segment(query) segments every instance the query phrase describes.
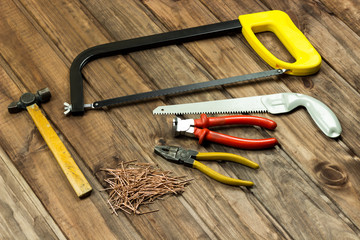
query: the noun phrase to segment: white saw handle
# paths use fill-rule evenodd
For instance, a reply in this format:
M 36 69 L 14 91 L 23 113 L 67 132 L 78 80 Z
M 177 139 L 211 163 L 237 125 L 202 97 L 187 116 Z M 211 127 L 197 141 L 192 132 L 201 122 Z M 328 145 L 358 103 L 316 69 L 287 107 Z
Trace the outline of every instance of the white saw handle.
M 312 97 L 305 95 L 297 93 L 282 93 L 278 94 L 266 95 L 261 98 L 263 103 L 266 107 L 270 113 L 274 114 L 285 113 L 290 111 L 300 106 L 304 106 L 316 124 L 322 131 L 326 135 L 331 138 L 335 138 L 340 136 L 342 129 L 339 121 L 333 111 L 322 102 Z

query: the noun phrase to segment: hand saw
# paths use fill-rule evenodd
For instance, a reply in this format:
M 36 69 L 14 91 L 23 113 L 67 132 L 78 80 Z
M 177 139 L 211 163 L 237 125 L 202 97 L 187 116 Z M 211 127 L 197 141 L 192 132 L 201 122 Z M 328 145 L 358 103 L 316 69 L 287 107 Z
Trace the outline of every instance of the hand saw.
M 131 39 L 100 45 L 88 49 L 79 54 L 74 60 L 70 69 L 70 86 L 71 104 L 65 103 L 65 114 L 71 113 L 74 115 L 84 115 L 85 108 L 92 109 L 162 96 L 216 86 L 259 78 L 283 74 L 283 73 L 300 76 L 308 75 L 316 73 L 320 68 L 322 58 L 307 39 L 291 20 L 287 14 L 281 11 L 275 10 L 244 15 L 239 16 L 238 20 L 223 22 L 191 28 Z M 268 71 L 212 81 L 188 85 L 148 92 L 97 101 L 91 104 L 84 104 L 82 70 L 85 65 L 89 62 L 99 58 L 169 45 L 176 44 L 234 33 L 240 32 L 241 31 L 252 48 L 257 52 L 259 56 L 275 69 Z M 270 31 L 274 33 L 279 39 L 296 61 L 292 63 L 285 62 L 277 58 L 271 53 L 265 47 L 257 38 L 255 33 L 263 32 Z
M 173 114 L 177 115 L 186 114 L 198 114 L 205 113 L 212 114 L 216 113 L 220 114 L 231 113 L 229 114 L 238 113 L 248 113 L 267 112 L 274 114 L 287 113 L 300 106 L 304 106 L 316 124 L 324 134 L 331 138 L 335 138 L 340 136 L 342 129 L 339 121 L 333 111 L 322 102 L 312 97 L 297 93 L 278 93 L 280 94 L 275 94 L 259 96 L 210 101 L 175 105 L 160 106 L 153 110 L 153 114 Z

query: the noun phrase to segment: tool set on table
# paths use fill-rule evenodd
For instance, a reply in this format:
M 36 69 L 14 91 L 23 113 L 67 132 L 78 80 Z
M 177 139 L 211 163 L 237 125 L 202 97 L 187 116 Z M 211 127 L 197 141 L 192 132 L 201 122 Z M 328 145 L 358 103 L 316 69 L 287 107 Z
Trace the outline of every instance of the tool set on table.
M 102 107 L 115 105 L 191 91 L 261 78 L 285 74 L 303 76 L 314 74 L 320 69 L 321 57 L 304 35 L 294 24 L 286 13 L 276 10 L 243 15 L 235 20 L 170 32 L 105 44 L 89 48 L 78 55 L 73 62 L 70 69 L 70 87 L 71 103 L 65 103 L 65 114 L 83 115 L 86 109 L 101 109 Z M 274 68 L 273 70 L 181 86 L 97 101 L 90 104 L 84 104 L 82 69 L 89 62 L 104 57 L 136 51 L 197 40 L 241 32 L 251 46 L 264 61 Z M 160 106 L 154 110 L 153 114 L 202 114 L 200 119 L 181 119 L 177 116 L 173 122 L 173 131 L 175 135 L 183 134 L 198 137 L 200 144 L 206 140 L 238 148 L 249 149 L 258 149 L 274 147 L 278 142 L 275 138 L 261 139 L 244 139 L 226 135 L 209 130 L 207 127 L 237 124 L 255 125 L 273 130 L 277 127 L 276 123 L 272 120 L 260 117 L 244 115 L 221 117 L 207 117 L 204 113 L 216 114 L 231 113 L 247 113 L 268 112 L 273 114 L 286 113 L 299 106 L 304 106 L 307 110 L 316 124 L 328 137 L 335 138 L 341 134 L 341 126 L 334 113 L 323 103 L 309 96 L 296 93 L 279 93 L 277 94 L 193 103 L 181 104 L 169 106 Z M 185 150 L 179 147 L 157 146 L 154 151 L 158 154 L 170 161 L 196 168 L 215 179 L 226 184 L 252 186 L 252 182 L 235 179 L 224 176 L 207 167 L 196 160 L 226 160 L 240 163 L 253 168 L 259 168 L 257 164 L 235 154 L 221 153 L 201 153 L 191 150 Z M 267 31 L 273 32 L 294 58 L 295 62 L 289 63 L 276 58 L 257 38 L 255 33 Z M 9 111 L 21 105 L 15 103 L 9 106 Z

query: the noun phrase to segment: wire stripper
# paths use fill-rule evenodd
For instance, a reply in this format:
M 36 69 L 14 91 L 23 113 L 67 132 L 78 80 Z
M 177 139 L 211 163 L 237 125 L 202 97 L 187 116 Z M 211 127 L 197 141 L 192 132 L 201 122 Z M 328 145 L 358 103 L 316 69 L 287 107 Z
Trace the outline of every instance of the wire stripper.
M 242 115 L 229 116 L 215 117 L 207 117 L 206 114 L 201 114 L 200 119 L 181 119 L 178 117 L 173 118 L 173 126 L 172 131 L 174 136 L 184 135 L 193 137 L 197 137 L 199 140 L 199 144 L 202 144 L 205 140 L 238 148 L 245 149 L 262 149 L 274 147 L 278 142 L 276 138 L 256 139 L 250 139 L 240 138 L 224 134 L 209 130 L 208 127 L 239 124 L 254 125 L 266 128 L 272 130 L 276 128 L 277 124 L 272 120 L 256 116 Z

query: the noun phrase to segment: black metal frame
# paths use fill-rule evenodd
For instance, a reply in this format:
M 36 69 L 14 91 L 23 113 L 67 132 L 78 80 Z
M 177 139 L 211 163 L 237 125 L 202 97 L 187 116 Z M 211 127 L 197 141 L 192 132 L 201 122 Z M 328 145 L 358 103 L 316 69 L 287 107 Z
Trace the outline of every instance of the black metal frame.
M 88 49 L 80 53 L 74 60 L 70 69 L 70 82 L 71 108 L 71 113 L 74 115 L 84 115 L 84 101 L 82 72 L 83 67 L 89 62 L 101 58 L 121 54 L 125 54 L 136 51 L 159 47 L 193 41 L 207 38 L 216 37 L 238 32 L 241 32 L 242 27 L 239 20 L 233 20 L 231 21 L 223 22 L 175 31 L 126 40 L 100 45 Z M 113 105 L 116 100 L 116 98 L 111 100 Z M 99 101 L 95 103 L 100 103 L 103 101 Z M 106 101 L 104 99 L 104 107 Z

